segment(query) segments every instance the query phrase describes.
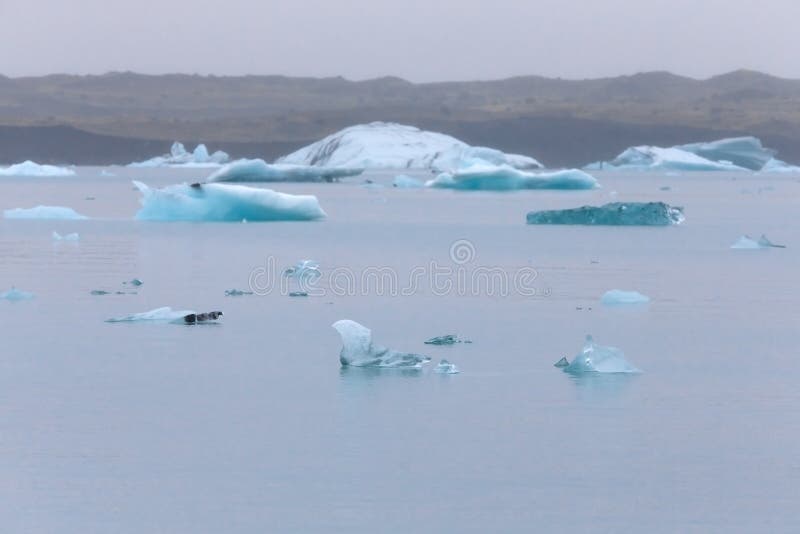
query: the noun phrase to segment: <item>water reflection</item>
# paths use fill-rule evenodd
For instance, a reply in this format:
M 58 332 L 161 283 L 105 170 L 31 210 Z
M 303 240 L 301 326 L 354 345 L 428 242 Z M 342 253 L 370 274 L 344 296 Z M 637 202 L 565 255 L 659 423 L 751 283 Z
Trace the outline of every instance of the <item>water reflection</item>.
M 594 373 L 572 374 L 565 373 L 568 378 L 576 387 L 577 397 L 582 401 L 593 403 L 595 402 L 608 400 L 620 397 L 639 377 L 640 373 Z

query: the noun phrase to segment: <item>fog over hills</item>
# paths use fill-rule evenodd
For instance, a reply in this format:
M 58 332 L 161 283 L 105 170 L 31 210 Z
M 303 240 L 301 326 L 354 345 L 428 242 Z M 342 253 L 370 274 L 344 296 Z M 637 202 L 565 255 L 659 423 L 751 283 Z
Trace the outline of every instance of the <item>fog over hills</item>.
M 628 146 L 638 144 L 670 145 L 737 135 L 755 135 L 780 152 L 782 159 L 800 162 L 800 80 L 783 79 L 752 71 L 738 71 L 701 81 L 664 72 L 587 80 L 568 80 L 529 76 L 494 81 L 415 84 L 393 77 L 354 82 L 341 78 L 293 78 L 281 76 L 242 76 L 144 75 L 126 72 L 86 76 L 62 75 L 22 78 L 0 77 L 0 163 L 30 159 L 50 163 L 102 164 L 124 163 L 166 152 L 172 140 L 207 143 L 212 150 L 221 149 L 237 156 L 256 156 L 271 159 L 352 124 L 376 121 L 394 121 L 452 134 L 471 144 L 489 145 L 506 151 L 529 154 L 552 166 L 577 165 L 600 159 L 609 159 Z

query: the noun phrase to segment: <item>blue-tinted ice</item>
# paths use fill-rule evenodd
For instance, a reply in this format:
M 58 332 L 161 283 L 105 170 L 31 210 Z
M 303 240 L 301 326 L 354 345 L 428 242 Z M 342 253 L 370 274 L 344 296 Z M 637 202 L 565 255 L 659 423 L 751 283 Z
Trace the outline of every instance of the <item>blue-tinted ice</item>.
M 624 226 L 631 225 L 654 226 L 664 226 L 680 224 L 684 219 L 682 208 L 671 206 L 662 202 L 631 202 L 621 203 L 617 202 L 606 204 L 602 206 L 585 206 L 571 209 L 531 212 L 527 213 L 527 224 L 579 225 L 615 225 Z
M 592 336 L 587 336 L 585 344 L 582 350 L 568 365 L 564 366 L 564 360 L 557 362 L 556 366 L 562 367 L 563 371 L 572 374 L 597 373 L 637 373 L 641 372 L 626 360 L 623 353 L 617 348 L 598 345 L 594 343 Z
M 373 344 L 371 330 L 352 320 L 339 320 L 332 325 L 341 336 L 343 347 L 340 353 L 340 362 L 342 366 L 390 368 L 421 368 L 423 364 L 430 361 L 429 357 L 417 354 L 399 352 L 377 345 Z

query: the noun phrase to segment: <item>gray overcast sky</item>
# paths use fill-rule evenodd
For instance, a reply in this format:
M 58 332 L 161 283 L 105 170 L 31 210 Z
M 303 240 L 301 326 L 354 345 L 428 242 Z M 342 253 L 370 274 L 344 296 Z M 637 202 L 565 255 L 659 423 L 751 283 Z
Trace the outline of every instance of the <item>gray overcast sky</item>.
M 55 73 L 100 73 L 112 70 L 129 70 L 146 73 L 267 74 L 322 76 L 342 75 L 353 80 L 393 74 L 414 81 L 489 79 L 528 74 L 577 78 L 627 74 L 648 70 L 666 70 L 695 77 L 704 77 L 740 68 L 755 69 L 786 77 L 800 78 L 800 0 L 225 0 L 0 0 L 0 73 L 15 76 Z

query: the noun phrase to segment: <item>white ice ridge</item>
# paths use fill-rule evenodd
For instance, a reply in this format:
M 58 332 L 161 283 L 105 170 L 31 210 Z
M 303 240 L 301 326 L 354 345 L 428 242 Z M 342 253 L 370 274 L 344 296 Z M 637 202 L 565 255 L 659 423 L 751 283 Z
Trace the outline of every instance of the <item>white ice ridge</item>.
M 320 206 L 316 197 L 311 195 L 292 195 L 278 192 L 268 189 L 226 184 L 184 184 L 169 186 L 162 189 L 153 189 L 137 180 L 134 184 L 142 194 L 142 207 L 135 217 L 141 220 L 164 221 L 291 221 L 312 220 L 325 217 L 325 213 Z
M 47 165 L 38 164 L 32 161 L 28 160 L 21 163 L 15 164 L 5 168 L 0 168 L 0 176 L 70 176 L 75 175 L 75 171 L 69 168 Z
M 626 360 L 623 353 L 617 348 L 598 345 L 594 343 L 592 336 L 587 336 L 585 344 L 581 352 L 566 366 L 560 361 L 555 365 L 562 368 L 564 372 L 574 374 L 597 373 L 637 373 L 641 372 Z
M 650 298 L 647 296 L 635 291 L 628 291 L 615 289 L 605 292 L 601 298 L 602 303 L 609 306 L 636 304 L 645 304 L 650 302 Z
M 572 190 L 592 189 L 599 187 L 597 180 L 592 176 L 583 171 L 575 169 L 547 172 L 531 172 L 518 170 L 507 165 L 493 165 L 480 163 L 452 173 L 443 173 L 426 183 L 427 187 L 456 189 L 463 190 L 485 190 L 504 191 L 528 189 L 549 189 Z
M 784 162 L 774 158 L 776 151 L 764 147 L 761 141 L 754 137 L 739 137 L 707 142 L 679 145 L 668 148 L 644 145 L 628 148 L 612 161 L 590 164 L 587 169 L 678 171 L 746 171 L 793 172 L 793 168 Z
M 541 164 L 532 157 L 513 154 L 506 154 L 498 150 L 484 147 L 473 147 L 451 136 L 395 123 L 375 122 L 349 127 L 279 159 L 277 163 L 346 168 L 379 169 L 430 169 L 438 171 L 451 171 L 479 162 L 524 169 L 541 168 Z
M 169 167 L 173 166 L 196 167 L 214 167 L 219 166 L 227 162 L 229 158 L 228 154 L 222 151 L 217 151 L 210 155 L 204 144 L 198 144 L 192 153 L 188 152 L 182 143 L 175 141 L 171 147 L 170 153 L 162 156 L 158 156 L 145 161 L 130 163 L 128 167 Z
M 17 208 L 4 210 L 4 217 L 7 219 L 40 219 L 63 220 L 84 220 L 89 218 L 78 213 L 71 208 L 67 207 L 53 206 L 44 206 L 40 205 L 32 208 Z
M 260 159 L 243 159 L 232 162 L 214 173 L 206 180 L 210 182 L 276 182 L 280 181 L 295 182 L 331 182 L 343 177 L 359 175 L 364 169 L 338 168 L 333 168 L 305 165 L 283 164 L 269 164 Z
M 342 366 L 391 368 L 421 368 L 423 364 L 430 361 L 430 357 L 411 353 L 404 353 L 392 350 L 373 344 L 371 330 L 352 320 L 339 320 L 332 325 L 341 336 L 343 347 L 340 353 L 340 362 Z

